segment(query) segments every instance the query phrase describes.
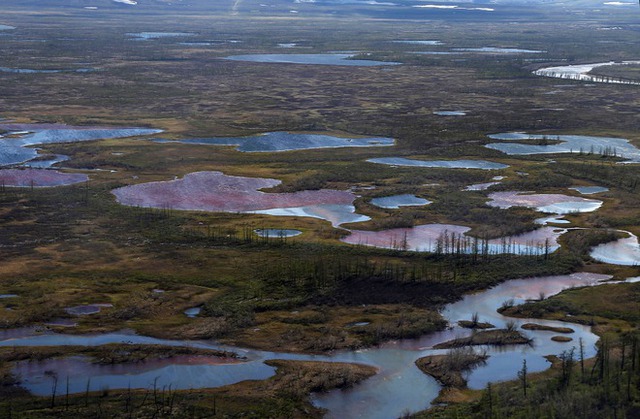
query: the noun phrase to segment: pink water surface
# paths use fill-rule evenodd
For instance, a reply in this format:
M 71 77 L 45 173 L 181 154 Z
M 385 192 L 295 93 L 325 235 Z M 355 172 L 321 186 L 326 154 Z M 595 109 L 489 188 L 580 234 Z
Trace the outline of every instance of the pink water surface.
M 348 191 L 326 190 L 313 190 L 290 193 L 264 193 L 258 189 L 270 188 L 280 184 L 280 180 L 264 178 L 254 178 L 226 175 L 221 172 L 197 172 L 185 175 L 182 179 L 138 184 L 117 189 L 112 192 L 119 202 L 124 205 L 145 207 L 228 212 L 240 212 L 255 211 L 279 208 L 290 208 L 325 204 L 350 205 L 357 196 Z
M 472 253 L 485 251 L 491 254 L 509 253 L 514 254 L 541 254 L 547 251 L 552 252 L 560 248 L 557 239 L 567 230 L 549 227 L 544 227 L 518 235 L 503 237 L 486 241 L 465 235 L 471 228 L 463 226 L 446 224 L 429 224 L 406 228 L 400 228 L 378 231 L 370 231 L 352 230 L 350 235 L 342 239 L 345 243 L 400 250 L 452 253 Z
M 0 171 L 0 184 L 9 187 L 49 187 L 69 185 L 87 181 L 89 177 L 85 174 L 75 173 L 65 173 L 53 170 L 35 169 L 5 169 Z

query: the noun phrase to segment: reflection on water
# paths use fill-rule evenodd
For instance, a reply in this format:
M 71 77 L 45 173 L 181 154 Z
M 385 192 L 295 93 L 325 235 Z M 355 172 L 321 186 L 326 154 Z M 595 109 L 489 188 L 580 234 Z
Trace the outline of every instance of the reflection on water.
M 290 229 L 275 229 L 258 229 L 254 230 L 255 234 L 260 237 L 269 238 L 288 238 L 297 236 L 302 234 L 302 232 L 298 230 Z
M 602 201 L 559 194 L 526 194 L 523 192 L 509 191 L 507 192 L 497 192 L 489 194 L 491 201 L 487 202 L 487 205 L 505 209 L 513 207 L 524 207 L 533 208 L 541 212 L 556 214 L 566 214 L 582 212 L 591 212 L 597 210 L 603 203 Z
M 549 154 L 552 153 L 575 153 L 594 154 L 608 156 L 615 156 L 627 159 L 631 162 L 640 162 L 640 150 L 633 145 L 626 139 L 618 138 L 575 135 L 536 135 L 516 132 L 488 135 L 492 139 L 499 140 L 503 142 L 489 144 L 485 146 L 511 155 Z M 540 144 L 526 144 L 516 142 L 523 140 L 537 140 Z
M 391 249 L 448 254 L 458 253 L 473 254 L 504 254 L 537 255 L 554 252 L 560 247 L 557 240 L 567 230 L 548 227 L 544 227 L 518 235 L 510 236 L 495 239 L 485 240 L 465 235 L 471 228 L 457 225 L 443 224 L 428 224 L 407 228 L 399 228 L 377 231 L 351 230 L 350 235 L 340 239 L 345 243 Z
M 637 236 L 627 231 L 621 231 L 629 236 L 612 242 L 599 245 L 593 248 L 590 253 L 590 256 L 594 259 L 601 262 L 617 265 L 622 265 L 631 266 L 640 265 L 640 247 Z

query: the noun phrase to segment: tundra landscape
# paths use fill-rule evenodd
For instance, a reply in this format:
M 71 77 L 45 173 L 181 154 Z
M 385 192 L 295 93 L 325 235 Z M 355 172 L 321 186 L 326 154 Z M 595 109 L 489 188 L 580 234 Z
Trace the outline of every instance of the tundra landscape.
M 0 418 L 235 418 L 634 418 L 640 416 L 640 65 L 640 6 L 633 2 L 503 0 L 470 2 L 401 0 L 7 0 L 0 12 Z

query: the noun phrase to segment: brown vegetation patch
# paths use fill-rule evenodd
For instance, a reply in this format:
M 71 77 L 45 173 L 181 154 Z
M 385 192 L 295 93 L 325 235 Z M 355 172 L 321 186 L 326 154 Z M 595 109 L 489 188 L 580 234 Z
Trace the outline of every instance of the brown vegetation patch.
M 550 331 L 558 333 L 574 333 L 574 330 L 568 327 L 556 327 L 543 325 L 535 323 L 526 323 L 521 326 L 522 329 L 527 330 L 535 330 Z
M 488 355 L 475 353 L 472 348 L 457 348 L 444 355 L 433 355 L 420 358 L 415 363 L 421 371 L 432 376 L 441 383 L 444 387 L 452 387 L 461 389 L 466 387 L 466 380 L 462 377 L 462 372 L 467 371 L 485 362 L 489 357 Z
M 468 337 L 455 339 L 434 345 L 434 349 L 442 349 L 455 348 L 467 346 L 486 345 L 494 345 L 499 346 L 521 344 L 529 344 L 532 340 L 526 337 L 519 332 L 514 330 L 500 329 L 496 330 L 480 331 Z

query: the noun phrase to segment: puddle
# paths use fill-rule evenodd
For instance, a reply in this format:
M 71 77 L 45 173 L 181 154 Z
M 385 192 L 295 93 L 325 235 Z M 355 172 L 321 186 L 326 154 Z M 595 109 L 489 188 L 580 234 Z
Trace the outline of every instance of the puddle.
M 109 308 L 114 306 L 108 303 L 106 304 L 97 304 L 83 305 L 72 307 L 65 308 L 65 310 L 68 314 L 78 316 L 96 314 L 100 312 L 102 308 Z
M 481 191 L 486 190 L 492 186 L 502 183 L 497 181 L 496 182 L 492 182 L 482 183 L 470 185 L 464 188 L 463 190 L 466 191 Z
M 463 116 L 467 115 L 467 112 L 465 111 L 434 111 L 433 113 L 434 115 L 447 116 Z
M 184 314 L 189 318 L 193 318 L 197 317 L 200 313 L 202 309 L 201 307 L 192 307 L 194 308 L 190 308 L 184 311 Z

